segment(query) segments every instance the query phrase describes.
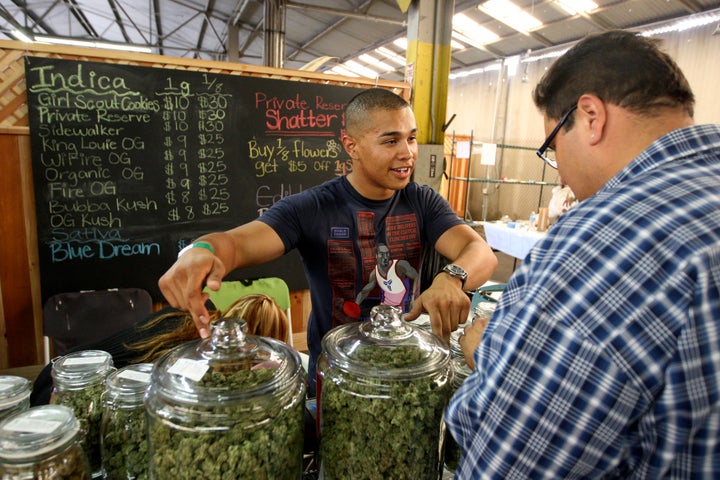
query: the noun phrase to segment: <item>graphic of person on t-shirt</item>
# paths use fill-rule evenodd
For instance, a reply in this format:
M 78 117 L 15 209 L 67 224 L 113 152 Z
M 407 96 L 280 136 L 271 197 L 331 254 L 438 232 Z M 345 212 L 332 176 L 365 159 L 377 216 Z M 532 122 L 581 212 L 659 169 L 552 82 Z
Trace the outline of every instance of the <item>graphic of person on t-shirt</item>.
M 381 290 L 381 305 L 399 306 L 405 312 L 410 309 L 419 276 L 417 270 L 410 265 L 406 260 L 391 260 L 389 248 L 384 244 L 378 244 L 376 253 L 377 265 L 370 275 L 368 282 L 358 294 L 355 301 L 358 306 L 364 301 L 377 284 Z M 409 289 L 406 281 L 411 278 L 412 284 Z

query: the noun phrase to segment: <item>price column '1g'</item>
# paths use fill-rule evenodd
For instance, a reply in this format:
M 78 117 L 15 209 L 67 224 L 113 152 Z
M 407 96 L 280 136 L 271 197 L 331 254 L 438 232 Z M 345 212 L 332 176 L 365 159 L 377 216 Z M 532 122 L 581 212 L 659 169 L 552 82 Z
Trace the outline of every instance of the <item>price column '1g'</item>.
M 162 99 L 162 114 L 163 169 L 165 176 L 165 197 L 168 207 L 168 222 L 178 222 L 194 220 L 196 216 L 192 202 L 192 186 L 188 152 L 188 146 L 190 131 L 190 122 L 187 114 L 193 102 L 193 97 L 189 83 L 184 81 L 175 83 L 173 79 L 168 77 L 164 88 L 155 94 Z

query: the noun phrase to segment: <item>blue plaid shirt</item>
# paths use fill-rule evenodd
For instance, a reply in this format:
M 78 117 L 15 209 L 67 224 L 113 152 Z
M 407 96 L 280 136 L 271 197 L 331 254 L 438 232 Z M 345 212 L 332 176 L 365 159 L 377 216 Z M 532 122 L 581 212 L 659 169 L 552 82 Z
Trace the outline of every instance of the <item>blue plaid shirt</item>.
M 474 356 L 477 368 L 454 395 L 446 414 L 447 425 L 463 451 L 456 478 L 549 478 L 720 478 L 720 125 L 703 125 L 676 130 L 656 141 L 594 195 L 564 214 L 529 254 L 513 276 Z

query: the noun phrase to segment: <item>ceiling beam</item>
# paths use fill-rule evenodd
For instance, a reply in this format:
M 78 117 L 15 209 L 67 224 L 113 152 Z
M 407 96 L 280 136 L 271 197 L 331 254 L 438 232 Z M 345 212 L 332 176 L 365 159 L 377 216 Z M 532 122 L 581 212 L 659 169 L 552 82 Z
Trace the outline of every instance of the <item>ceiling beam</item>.
M 299 3 L 288 0 L 285 7 L 309 11 L 314 11 L 327 14 L 354 18 L 359 19 L 392 24 L 402 26 L 407 26 L 407 20 L 365 14 L 354 11 L 333 8 Z M 358 7 L 357 10 L 363 7 Z
M 90 38 L 97 39 L 100 37 L 92 25 L 89 21 L 80 7 L 75 0 L 64 0 L 63 2 L 72 14 L 90 37 Z
M 295 49 L 295 51 L 285 56 L 289 60 L 294 60 L 297 55 L 302 52 L 308 53 L 311 55 L 317 56 L 307 51 L 306 49 L 336 29 L 347 21 L 350 16 L 345 10 L 343 14 L 336 14 L 341 18 L 330 24 L 324 29 L 319 32 Z M 356 7 L 352 13 L 356 13 L 367 8 L 372 4 L 373 0 L 367 0 Z M 362 16 L 365 14 L 359 14 Z
M 702 5 L 698 2 L 694 0 L 677 0 L 680 4 L 684 6 L 689 12 L 694 13 L 698 13 L 702 11 L 703 9 Z
M 163 55 L 165 50 L 164 47 L 164 35 L 162 26 L 160 9 L 159 0 L 154 0 L 152 1 L 154 16 L 155 26 L 157 33 L 157 38 L 158 54 Z
M 44 16 L 39 16 L 33 11 L 27 8 L 27 2 L 24 0 L 13 0 L 13 3 L 20 8 L 26 20 L 29 18 L 35 23 L 32 25 L 27 25 L 27 21 L 25 27 L 25 28 L 29 28 L 31 33 L 41 33 L 45 32 L 49 35 L 55 35 L 55 31 L 46 24 L 43 19 Z M 55 0 L 57 1 L 47 9 L 46 13 L 53 9 L 59 2 L 59 0 Z M 36 32 L 34 31 L 36 27 L 42 28 L 43 32 Z
M 120 30 L 123 37 L 127 43 L 131 43 L 123 22 L 122 18 L 119 13 L 117 5 L 115 0 L 108 0 L 108 3 L 112 12 L 116 22 Z
M 200 50 L 202 47 L 204 37 L 206 33 L 207 27 L 209 20 L 207 16 L 208 12 L 212 11 L 214 7 L 214 0 L 208 0 L 204 13 L 203 18 L 198 34 L 196 45 L 196 50 Z M 198 58 L 197 52 L 194 58 Z

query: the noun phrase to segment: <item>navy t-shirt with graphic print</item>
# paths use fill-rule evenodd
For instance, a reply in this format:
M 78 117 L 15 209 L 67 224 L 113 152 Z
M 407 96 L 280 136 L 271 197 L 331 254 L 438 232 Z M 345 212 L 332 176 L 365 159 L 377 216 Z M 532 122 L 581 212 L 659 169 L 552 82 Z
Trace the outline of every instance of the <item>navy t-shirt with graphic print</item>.
M 450 228 L 463 223 L 444 198 L 428 186 L 421 186 L 413 182 L 387 200 L 380 201 L 364 198 L 353 188 L 345 177 L 338 177 L 300 193 L 283 198 L 258 219 L 273 228 L 282 239 L 287 251 L 297 248 L 301 256 L 310 288 L 312 308 L 308 324 L 308 346 L 310 353 L 310 373 L 311 391 L 314 392 L 315 362 L 321 350 L 321 338 L 333 327 L 355 320 L 343 312 L 344 301 L 354 301 L 358 293 L 367 282 L 376 264 L 376 246 L 380 243 L 387 245 L 393 260 L 405 260 L 420 273 L 423 246 L 433 246 L 439 237 Z M 376 286 L 377 294 L 371 293 L 370 297 L 380 298 L 380 289 Z

